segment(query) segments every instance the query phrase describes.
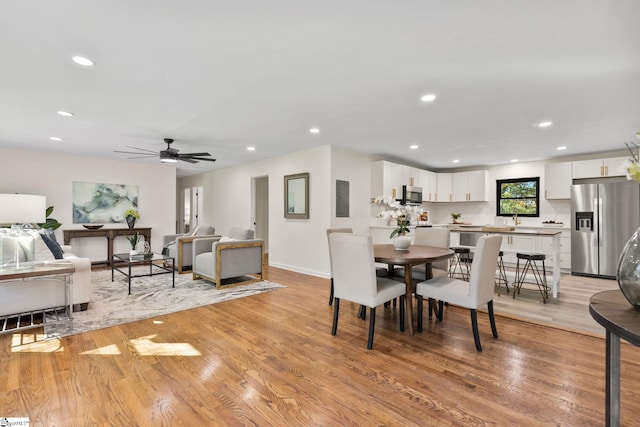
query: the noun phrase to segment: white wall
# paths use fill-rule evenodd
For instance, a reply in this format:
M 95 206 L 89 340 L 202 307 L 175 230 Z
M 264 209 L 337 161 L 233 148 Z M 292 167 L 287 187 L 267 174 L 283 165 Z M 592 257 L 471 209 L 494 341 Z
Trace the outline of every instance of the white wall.
M 488 176 L 489 202 L 428 203 L 423 204 L 430 212 L 433 223 L 451 223 L 450 213 L 454 211 L 462 213 L 462 220 L 480 225 L 493 224 L 496 217 L 496 180 L 517 178 L 540 177 L 540 218 L 534 218 L 524 217 L 520 218 L 522 225 L 541 225 L 541 221 L 552 220 L 563 222 L 566 226 L 570 224 L 570 200 L 544 200 L 544 190 L 547 184 L 544 175 L 544 162 L 525 162 L 481 168 L 489 171 Z
M 162 164 L 144 164 L 127 161 L 119 161 L 45 153 L 0 149 L 0 156 L 2 163 L 0 170 L 0 193 L 19 193 L 45 195 L 48 204 L 55 207 L 52 216 L 63 224 L 56 232 L 56 236 L 61 243 L 63 239 L 62 229 L 81 229 L 81 224 L 72 224 L 72 181 L 138 185 L 139 209 L 141 217 L 136 226 L 152 228 L 152 249 L 160 252 L 162 245 L 162 235 L 172 233 L 175 228 L 175 196 L 176 176 L 175 167 Z M 106 260 L 106 238 L 83 238 L 72 240 L 74 253 L 79 256 L 88 257 L 95 261 Z M 122 237 L 117 239 L 115 249 L 124 252 L 129 250 L 127 241 Z M 126 223 L 105 225 L 105 229 L 126 227 Z
M 369 205 L 370 159 L 365 155 L 325 146 L 289 154 L 276 158 L 179 179 L 177 191 L 181 193 L 183 188 L 194 186 L 204 186 L 205 215 L 201 223 L 213 225 L 218 233 L 223 235 L 233 226 L 253 228 L 251 221 L 251 179 L 255 177 L 268 176 L 269 184 L 269 265 L 322 277 L 329 277 L 328 243 L 326 237 L 326 229 L 333 227 L 351 227 L 357 232 L 368 232 L 370 210 Z M 306 220 L 284 219 L 284 176 L 304 172 L 310 173 L 310 218 Z M 350 181 L 350 218 L 335 218 L 335 179 Z

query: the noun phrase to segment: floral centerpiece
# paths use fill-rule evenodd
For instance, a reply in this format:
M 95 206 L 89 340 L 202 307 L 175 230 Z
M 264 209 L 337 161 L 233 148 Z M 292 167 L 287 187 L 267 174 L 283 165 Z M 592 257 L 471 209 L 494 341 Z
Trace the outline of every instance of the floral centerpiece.
M 627 160 L 623 166 L 627 174 L 627 177 L 636 181 L 640 183 L 640 170 L 638 152 L 639 152 L 639 148 L 638 144 L 633 142 L 629 143 L 625 143 L 625 144 L 631 155 L 631 158 Z M 636 135 L 640 140 L 640 131 Z
M 126 236 L 127 239 L 131 245 L 131 249 L 130 254 L 135 254 L 137 253 L 136 248 L 140 240 L 140 237 L 138 232 L 136 232 L 135 235 Z
M 124 215 L 129 228 L 134 228 L 136 220 L 140 219 L 140 215 L 138 211 L 135 209 L 133 209 L 132 208 L 125 211 Z
M 379 196 L 371 200 L 372 204 L 388 206 L 388 208 L 380 212 L 377 216 L 389 220 L 394 220 L 397 222 L 397 226 L 390 235 L 390 239 L 399 235 L 402 236 L 409 233 L 410 215 L 420 215 L 424 212 L 422 208 L 418 206 L 403 205 L 392 197 L 385 197 Z

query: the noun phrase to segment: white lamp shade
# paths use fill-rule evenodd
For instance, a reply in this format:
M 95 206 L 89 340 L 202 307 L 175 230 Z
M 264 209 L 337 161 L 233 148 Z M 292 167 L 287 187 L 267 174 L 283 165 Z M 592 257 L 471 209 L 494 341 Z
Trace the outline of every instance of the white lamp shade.
M 37 223 L 44 223 L 46 219 L 46 197 L 37 195 L 15 194 L 0 194 L 0 224 L 14 224 Z

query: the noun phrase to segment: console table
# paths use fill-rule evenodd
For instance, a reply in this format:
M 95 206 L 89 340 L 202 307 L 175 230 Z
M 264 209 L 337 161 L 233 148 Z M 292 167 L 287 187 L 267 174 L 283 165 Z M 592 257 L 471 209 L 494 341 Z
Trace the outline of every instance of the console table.
M 619 426 L 620 418 L 620 337 L 635 345 L 640 347 L 640 311 L 632 306 L 626 299 L 620 290 L 611 290 L 597 293 L 591 297 L 589 305 L 590 314 L 596 321 L 606 329 L 606 426 Z
M 70 245 L 71 240 L 75 238 L 92 237 L 105 237 L 107 240 L 107 260 L 103 261 L 93 261 L 92 264 L 106 264 L 111 265 L 113 261 L 113 242 L 116 237 L 121 236 L 127 236 L 135 234 L 136 232 L 140 235 L 144 236 L 146 242 L 151 243 L 151 228 L 102 228 L 94 230 L 84 229 L 73 229 L 63 230 L 64 242 L 65 245 Z

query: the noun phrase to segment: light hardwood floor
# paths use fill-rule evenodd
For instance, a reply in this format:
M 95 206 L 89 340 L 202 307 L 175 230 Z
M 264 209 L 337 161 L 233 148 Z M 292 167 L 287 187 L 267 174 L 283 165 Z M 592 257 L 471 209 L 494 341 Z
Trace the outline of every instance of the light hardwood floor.
M 289 286 L 280 290 L 51 341 L 38 342 L 38 331 L 0 336 L 0 416 L 29 416 L 32 426 L 157 426 L 250 425 L 307 426 L 316 425 L 481 426 L 604 426 L 605 340 L 599 337 L 498 316 L 499 339 L 492 339 L 486 315 L 479 316 L 483 353 L 475 352 L 468 311 L 452 306 L 446 308 L 444 322 L 425 321 L 425 332 L 413 335 L 398 332 L 398 308 L 378 308 L 374 349 L 366 351 L 367 323 L 356 317 L 358 306 L 343 301 L 337 336 L 331 336 L 332 307 L 327 306 L 330 281 L 269 267 L 267 279 Z M 622 345 L 621 418 L 623 426 L 639 425 L 640 349 L 630 345 Z M 525 304 L 524 296 L 515 302 Z

